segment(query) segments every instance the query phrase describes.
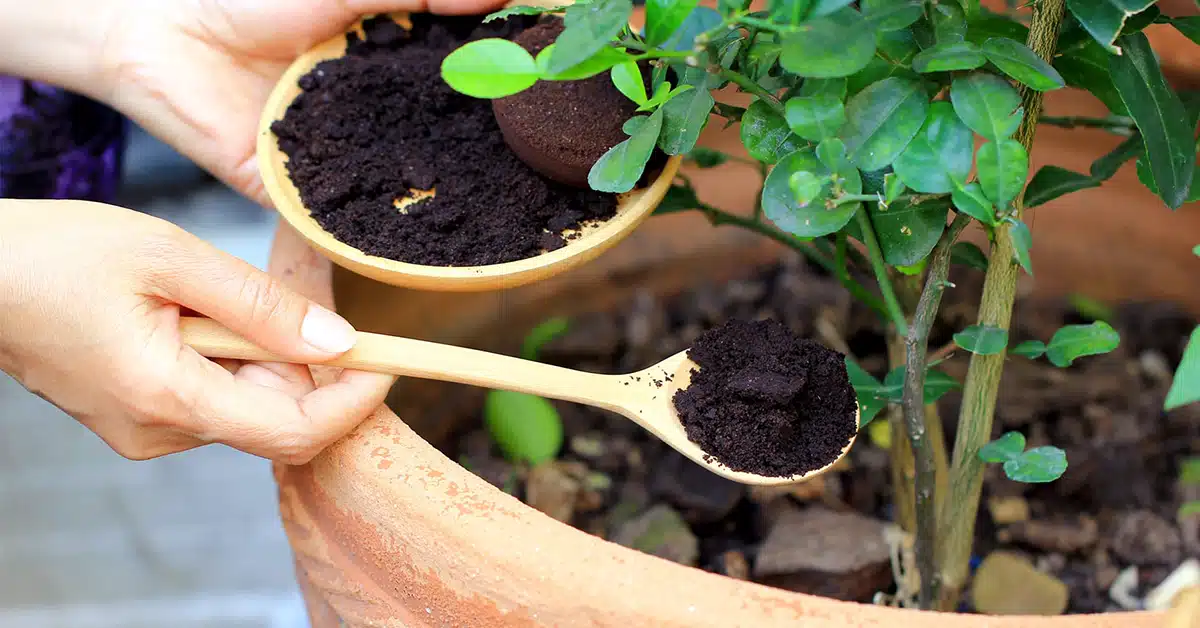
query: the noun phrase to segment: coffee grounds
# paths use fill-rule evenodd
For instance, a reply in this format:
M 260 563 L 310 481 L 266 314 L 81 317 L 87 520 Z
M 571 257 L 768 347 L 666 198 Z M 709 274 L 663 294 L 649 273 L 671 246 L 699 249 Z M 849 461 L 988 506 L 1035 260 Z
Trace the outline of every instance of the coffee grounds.
M 288 158 L 287 171 L 314 219 L 337 239 L 370 255 L 411 263 L 440 266 L 486 265 L 521 260 L 566 245 L 561 232 L 615 215 L 616 197 L 591 190 L 574 188 L 544 179 L 521 161 L 505 144 L 488 100 L 472 98 L 453 91 L 439 75 L 443 57 L 468 41 L 489 37 L 511 38 L 536 23 L 536 18 L 518 17 L 482 24 L 480 16 L 442 17 L 414 13 L 410 32 L 386 17 L 374 17 L 364 23 L 365 39 L 349 33 L 346 56 L 321 62 L 298 82 L 302 92 L 282 118 L 271 126 Z M 396 201 L 410 196 L 410 190 L 435 190 L 435 195 L 397 210 Z
M 673 400 L 688 437 L 713 458 L 733 470 L 773 477 L 793 476 L 820 468 L 832 463 L 857 430 L 857 400 L 846 370 L 843 355 L 810 340 L 796 338 L 784 324 L 774 320 L 752 321 L 731 320 L 700 335 L 689 351 L 689 358 L 698 365 L 687 388 L 676 393 Z

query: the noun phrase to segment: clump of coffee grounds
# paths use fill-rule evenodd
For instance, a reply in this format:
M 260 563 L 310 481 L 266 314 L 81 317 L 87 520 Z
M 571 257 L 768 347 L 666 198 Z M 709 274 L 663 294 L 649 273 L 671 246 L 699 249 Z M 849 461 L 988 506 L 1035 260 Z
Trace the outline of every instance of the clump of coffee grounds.
M 272 129 L 287 157 L 288 173 L 315 220 L 335 238 L 370 255 L 416 264 L 443 266 L 489 265 L 525 259 L 566 245 L 561 232 L 614 216 L 617 198 L 593 190 L 573 188 L 543 178 L 521 161 L 506 145 L 494 117 L 490 101 L 468 97 L 452 90 L 440 76 L 441 61 L 462 43 L 488 37 L 511 38 L 537 21 L 519 16 L 482 25 L 480 17 L 438 17 L 414 13 L 410 32 L 384 16 L 364 21 L 364 39 L 349 33 L 346 56 L 321 62 L 298 82 L 302 92 Z M 398 210 L 395 202 L 411 196 L 410 190 L 435 190 L 435 195 Z
M 778 320 L 747 321 L 732 319 L 700 335 L 687 354 L 697 367 L 687 388 L 676 393 L 673 400 L 688 437 L 714 459 L 733 470 L 773 477 L 794 476 L 832 464 L 857 430 L 857 400 L 846 369 L 843 355 L 811 340 L 798 338 Z

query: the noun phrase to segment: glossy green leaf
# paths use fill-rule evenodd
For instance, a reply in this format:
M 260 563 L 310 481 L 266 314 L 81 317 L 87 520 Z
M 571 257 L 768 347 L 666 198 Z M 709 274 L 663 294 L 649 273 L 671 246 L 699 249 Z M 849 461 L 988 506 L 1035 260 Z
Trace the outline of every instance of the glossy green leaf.
M 1039 358 L 1046 353 L 1046 344 L 1037 340 L 1028 340 L 1020 343 L 1009 351 L 1010 354 L 1033 359 Z
M 977 175 L 981 188 L 994 205 L 1005 208 L 1019 195 L 1027 180 L 1029 163 L 1027 153 L 1021 143 L 1011 139 L 1002 139 L 983 144 L 979 149 L 976 158 Z
M 994 226 L 997 222 L 995 208 L 988 199 L 977 182 L 972 182 L 965 185 L 956 184 L 951 193 L 952 202 L 957 210 L 970 216 L 989 226 Z
M 901 179 L 893 172 L 886 174 L 884 178 L 884 185 L 885 203 L 891 204 L 908 189 Z
M 1015 259 L 1018 263 L 1029 275 L 1033 275 L 1031 258 L 1032 236 L 1029 228 L 1023 221 L 1015 220 L 1009 225 L 1011 238 L 1014 246 L 1014 255 Z
M 649 46 L 656 46 L 666 41 L 683 23 L 686 18 L 697 5 L 699 0 L 646 0 L 645 5 L 646 24 L 644 31 L 644 39 Z
M 484 99 L 500 98 L 521 92 L 535 84 L 540 73 L 533 57 L 520 45 L 508 40 L 496 38 L 487 38 L 468 43 L 456 49 L 444 58 L 441 68 L 443 79 L 453 89 L 468 96 Z
M 1016 457 L 1004 462 L 1003 468 L 1007 477 L 1011 480 L 1024 483 L 1044 483 L 1056 480 L 1062 476 L 1068 466 L 1065 452 L 1057 447 L 1044 446 L 1028 450 Z
M 842 100 L 846 97 L 847 89 L 847 80 L 844 78 L 833 78 L 829 79 L 813 78 L 803 79 L 802 84 L 797 92 L 797 96 L 804 97 L 827 96 L 832 96 Z
M 986 271 L 988 267 L 988 258 L 979 247 L 972 243 L 966 242 L 957 242 L 951 250 L 951 263 L 964 265 L 982 271 Z
M 560 12 L 569 5 L 547 6 L 513 5 L 489 14 L 481 21 L 485 23 L 518 15 L 538 15 L 548 13 Z
M 633 9 L 631 0 L 591 0 L 585 3 L 573 4 L 566 9 L 564 16 L 564 29 L 555 41 L 556 46 L 547 63 L 547 71 L 552 74 L 560 73 L 590 58 L 603 48 L 609 45 L 620 32 L 628 25 Z
M 810 96 L 800 96 L 789 99 L 786 103 L 786 120 L 793 133 L 802 138 L 814 141 L 819 141 L 828 137 L 836 136 L 846 121 L 845 110 L 841 97 L 827 92 Z
M 715 102 L 706 84 L 707 74 L 703 68 L 689 68 L 683 72 L 681 85 L 692 85 L 691 89 L 669 100 L 661 109 L 664 115 L 663 129 L 658 145 L 667 155 L 675 155 L 687 153 L 695 146 L 701 133 L 707 124 Z
M 689 185 L 673 184 L 668 189 L 663 199 L 655 209 L 653 215 L 664 215 L 697 209 L 702 205 L 693 189 Z
M 1089 37 L 1084 47 L 1078 49 L 1062 52 L 1053 62 L 1053 66 L 1060 74 L 1068 86 L 1088 91 L 1101 101 L 1115 115 L 1127 115 L 1128 112 L 1113 83 L 1109 68 L 1110 53 Z
M 798 171 L 792 173 L 789 179 L 789 186 L 793 194 L 795 202 L 802 208 L 806 207 L 822 194 L 823 182 L 812 173 L 807 171 Z
M 769 0 L 769 15 L 772 22 L 787 26 L 796 26 L 802 24 L 807 18 L 812 7 L 813 0 Z
M 1162 199 L 1172 209 L 1178 208 L 1186 199 L 1196 167 L 1196 146 L 1190 117 L 1178 95 L 1168 85 L 1146 37 L 1142 32 L 1120 38 L 1123 54 L 1113 56 L 1110 61 L 1114 83 L 1139 130 L 1145 146 L 1150 168 Z
M 1200 45 L 1200 16 L 1187 16 L 1183 17 L 1175 17 L 1171 18 L 1170 23 L 1181 33 L 1196 43 Z
M 826 207 L 826 202 L 831 198 L 835 172 L 818 158 L 816 151 L 811 148 L 803 148 L 783 157 L 765 179 L 762 196 L 762 206 L 765 216 L 781 229 L 796 236 L 807 238 L 824 236 L 838 231 L 852 219 L 860 203 L 848 203 L 832 208 Z M 801 207 L 796 201 L 790 185 L 791 177 L 795 172 L 809 172 L 823 182 L 821 190 L 807 206 Z M 836 170 L 836 175 L 843 179 L 842 189 L 849 193 L 860 194 L 862 187 L 861 179 L 857 170 L 852 167 Z
M 694 49 L 694 41 L 697 36 L 714 28 L 721 23 L 723 18 L 719 12 L 707 6 L 696 6 L 686 17 L 678 29 L 668 37 L 661 47 L 666 50 L 681 51 L 689 51 Z
M 895 31 L 885 31 L 877 33 L 877 54 L 885 63 L 898 66 L 905 66 L 910 65 L 912 60 L 921 50 L 909 28 Z
M 960 5 L 943 2 L 939 2 L 929 7 L 931 20 L 933 25 L 935 40 L 937 44 L 964 41 L 968 28 L 968 24 L 965 13 Z
M 1067 6 L 1076 19 L 1098 43 L 1111 52 L 1116 53 L 1120 50 L 1113 45 L 1116 38 L 1121 31 L 1129 17 L 1144 10 L 1157 0 L 1067 0 Z
M 992 325 L 975 324 L 953 335 L 954 341 L 957 345 L 970 352 L 980 355 L 992 355 L 1000 353 L 1006 348 L 1008 340 L 1008 331 Z
M 863 0 L 861 4 L 864 17 L 879 31 L 894 31 L 907 28 L 923 16 L 923 0 Z
M 523 342 L 520 357 L 526 360 L 537 360 L 541 349 L 549 342 L 565 334 L 570 329 L 570 321 L 565 317 L 553 317 L 544 321 L 532 329 L 526 336 Z
M 935 403 L 948 392 L 963 387 L 960 383 L 948 374 L 936 369 L 927 369 L 923 393 L 923 403 L 927 405 Z M 903 385 L 905 374 L 904 367 L 897 367 L 888 373 L 883 383 L 882 394 L 888 401 L 896 403 L 902 402 L 903 394 Z
M 893 77 L 873 84 L 853 97 L 846 105 L 846 122 L 840 136 L 845 145 L 850 159 L 856 166 L 865 171 L 879 170 L 891 164 L 907 147 L 923 126 L 930 104 L 928 96 L 919 82 Z
M 1068 325 L 1058 329 L 1047 345 L 1046 355 L 1050 362 L 1059 367 L 1069 366 L 1079 357 L 1108 353 L 1119 346 L 1119 334 L 1105 321 L 1096 321 L 1089 324 Z
M 833 172 L 838 173 L 848 172 L 855 167 L 848 161 L 845 144 L 839 138 L 829 138 L 816 145 L 816 155 L 819 161 Z M 860 192 L 865 182 L 858 184 Z
M 1112 178 L 1124 164 L 1140 155 L 1144 152 L 1143 142 L 1139 136 L 1129 137 L 1108 153 L 1095 160 L 1091 166 L 1089 171 L 1093 178 L 1102 181 Z
M 610 72 L 612 81 L 619 91 L 632 101 L 640 105 L 646 103 L 648 98 L 641 73 L 634 62 L 626 61 L 613 67 Z
M 1005 14 L 986 11 L 968 18 L 969 29 L 965 39 L 977 45 L 981 45 L 990 38 L 997 37 L 1003 37 L 1019 41 L 1027 41 L 1029 28 L 1022 23 Z
M 929 255 L 946 227 L 946 219 L 950 204 L 945 198 L 933 198 L 915 205 L 905 201 L 896 202 L 884 209 L 877 203 L 868 203 L 867 207 L 886 263 L 895 266 L 905 266 L 915 264 Z
M 553 405 L 545 399 L 532 395 L 510 391 L 494 390 L 487 393 L 484 406 L 484 421 L 492 438 L 508 460 L 528 464 L 532 466 L 554 459 L 561 449 L 563 442 L 563 427 L 561 419 Z
M 850 382 L 856 393 L 859 406 L 859 430 L 868 425 L 883 408 L 887 406 L 888 401 L 882 396 L 883 386 L 879 381 L 864 370 L 847 355 L 844 360 L 847 370 Z
M 849 76 L 864 68 L 874 56 L 876 48 L 875 30 L 855 9 L 843 8 L 828 15 L 806 22 L 804 29 L 785 34 L 782 43 L 782 50 L 779 61 L 783 68 L 799 76 L 821 78 L 832 78 Z
M 979 47 L 972 43 L 965 41 L 950 41 L 933 46 L 922 51 L 912 59 L 912 67 L 916 72 L 925 73 L 970 70 L 983 66 L 987 61 Z
M 654 93 L 649 100 L 637 109 L 638 112 L 649 111 L 661 106 L 682 94 L 692 90 L 694 86 L 688 85 L 681 85 L 671 88 L 668 82 L 659 83 Z
M 741 140 L 751 157 L 763 163 L 772 164 L 777 162 L 781 157 L 794 151 L 805 144 L 803 140 L 792 133 L 786 120 L 778 114 L 763 100 L 755 100 L 747 109 L 741 120 L 740 131 Z
M 854 0 L 812 0 L 812 7 L 808 17 L 813 18 L 820 17 L 831 14 L 838 11 L 844 7 L 851 4 Z
M 955 181 L 964 182 L 971 171 L 974 145 L 972 132 L 958 117 L 950 103 L 943 101 L 938 101 L 931 104 L 922 127 L 905 150 L 896 159 L 893 165 L 896 174 L 905 185 L 920 193 L 940 194 L 952 192 Z
M 980 135 L 989 140 L 1006 139 L 1013 135 L 1019 126 L 1023 112 L 1019 94 L 1007 81 L 995 75 L 984 72 L 974 72 L 968 75 L 954 79 L 951 89 L 951 100 L 958 116 L 967 126 Z
M 725 153 L 711 149 L 702 147 L 696 147 L 686 154 L 686 159 L 700 168 L 710 168 L 722 165 L 728 161 L 729 157 Z
M 992 38 L 983 43 L 982 50 L 987 59 L 1008 76 L 1033 89 L 1044 92 L 1059 89 L 1065 86 L 1065 80 L 1055 69 L 1024 44 L 1007 38 Z
M 542 80 L 571 81 L 585 79 L 610 70 L 613 66 L 629 60 L 630 56 L 621 48 L 606 46 L 588 59 L 560 73 L 553 74 L 549 72 L 549 61 L 557 44 L 552 43 L 542 50 L 536 57 L 536 61 Z
M 999 438 L 981 447 L 978 453 L 979 460 L 989 463 L 1002 463 L 1020 456 L 1025 451 L 1026 441 L 1024 435 L 1019 432 L 1011 431 L 1004 434 Z
M 1041 168 L 1030 181 L 1025 191 L 1023 202 L 1026 209 L 1032 208 L 1049 202 L 1064 195 L 1090 188 L 1099 187 L 1100 183 L 1090 176 L 1052 165 L 1048 165 Z
M 1137 159 L 1136 166 L 1136 173 L 1139 180 L 1149 191 L 1157 195 L 1159 194 L 1159 190 L 1155 182 L 1153 173 L 1147 161 L 1147 155 L 1143 154 Z M 1198 162 L 1195 167 L 1190 187 L 1188 193 L 1183 202 L 1185 204 L 1200 201 L 1200 162 Z
M 631 190 L 643 174 L 645 166 L 654 150 L 663 122 L 663 109 L 658 109 L 648 116 L 634 118 L 625 124 L 626 133 L 630 132 L 630 122 L 637 122 L 636 127 L 629 138 L 608 150 L 591 168 L 588 178 L 589 187 L 597 191 L 615 193 L 622 193 Z

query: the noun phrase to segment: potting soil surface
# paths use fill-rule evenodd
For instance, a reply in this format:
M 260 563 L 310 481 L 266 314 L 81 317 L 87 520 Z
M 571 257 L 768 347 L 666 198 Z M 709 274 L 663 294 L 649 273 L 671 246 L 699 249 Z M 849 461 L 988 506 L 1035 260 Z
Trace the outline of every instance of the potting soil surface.
M 613 195 L 563 185 L 544 179 L 518 159 L 505 143 L 488 100 L 470 98 L 451 89 L 439 75 L 443 58 L 465 42 L 488 37 L 511 37 L 536 23 L 533 18 L 518 16 L 481 25 L 481 17 L 438 17 L 414 13 L 410 32 L 387 17 L 375 17 L 365 23 L 365 38 L 350 34 L 346 56 L 322 62 L 300 80 L 301 93 L 281 119 L 273 124 L 291 178 L 316 222 L 340 241 L 373 255 L 410 263 L 441 266 L 488 265 L 525 259 L 566 245 L 562 232 L 614 216 L 617 201 Z M 411 196 L 410 190 L 434 191 L 434 195 L 397 210 L 397 201 Z
M 699 368 L 693 372 L 689 386 L 675 394 L 673 401 L 688 436 L 709 455 L 734 470 L 775 477 L 796 475 L 832 464 L 857 430 L 857 400 L 846 371 L 844 356 L 814 341 L 799 338 L 777 320 L 751 321 L 732 319 L 701 334 L 687 354 Z

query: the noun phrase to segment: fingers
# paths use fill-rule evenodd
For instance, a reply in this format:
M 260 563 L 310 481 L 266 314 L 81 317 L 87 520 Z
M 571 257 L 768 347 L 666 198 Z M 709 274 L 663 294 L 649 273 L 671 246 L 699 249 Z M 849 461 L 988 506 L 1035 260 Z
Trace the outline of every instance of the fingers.
M 152 263 L 151 282 L 158 292 L 156 296 L 213 318 L 257 344 L 290 360 L 304 363 L 325 361 L 350 349 L 356 341 L 356 331 L 343 318 L 286 287 L 268 274 L 185 233 L 177 234 L 175 246 L 167 248 Z
M 395 11 L 428 12 L 445 15 L 466 15 L 483 13 L 498 9 L 505 4 L 507 0 L 344 0 L 347 7 L 355 14 L 383 13 Z

